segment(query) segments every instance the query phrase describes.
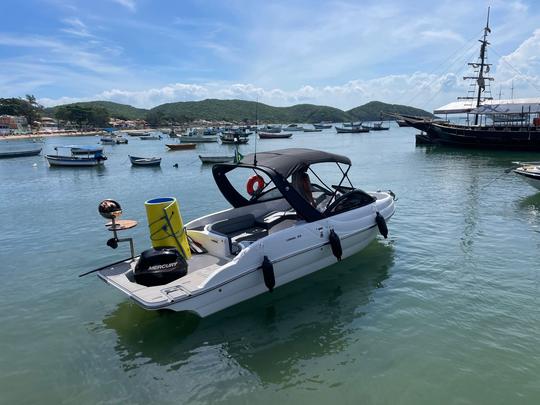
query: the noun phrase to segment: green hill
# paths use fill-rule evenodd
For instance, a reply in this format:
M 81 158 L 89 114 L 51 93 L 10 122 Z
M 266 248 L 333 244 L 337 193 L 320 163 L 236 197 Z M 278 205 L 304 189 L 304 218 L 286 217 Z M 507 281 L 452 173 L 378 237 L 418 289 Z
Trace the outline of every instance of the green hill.
M 187 122 L 202 119 L 210 121 L 232 121 L 236 122 L 249 121 L 254 121 L 257 115 L 260 122 L 285 123 L 314 123 L 323 121 L 338 122 L 381 120 L 381 112 L 426 116 L 432 116 L 431 114 L 423 110 L 408 106 L 384 103 L 376 101 L 345 111 L 333 107 L 308 104 L 300 104 L 288 107 L 276 107 L 254 101 L 206 99 L 201 101 L 195 101 L 168 103 L 157 106 L 149 110 L 133 107 L 128 105 L 105 101 L 82 102 L 73 104 L 89 107 L 101 107 L 106 109 L 111 117 L 123 119 L 146 119 L 149 123 L 156 124 L 164 122 Z M 58 106 L 45 109 L 45 114 L 53 116 Z
M 65 105 L 78 105 L 86 107 L 99 107 L 104 108 L 108 111 L 110 116 L 114 118 L 129 120 L 141 119 L 145 119 L 148 110 L 144 109 L 137 108 L 132 106 L 108 101 L 91 101 L 89 102 L 82 102 L 67 104 Z M 55 112 L 59 106 L 44 109 L 45 114 L 49 116 L 54 116 Z
M 388 119 L 388 117 L 381 117 L 381 112 L 386 113 L 394 113 L 417 116 L 433 117 L 432 114 L 424 110 L 408 106 L 395 104 L 389 104 L 377 101 L 372 101 L 347 111 L 347 114 L 354 118 L 355 121 L 374 121 L 384 119 Z

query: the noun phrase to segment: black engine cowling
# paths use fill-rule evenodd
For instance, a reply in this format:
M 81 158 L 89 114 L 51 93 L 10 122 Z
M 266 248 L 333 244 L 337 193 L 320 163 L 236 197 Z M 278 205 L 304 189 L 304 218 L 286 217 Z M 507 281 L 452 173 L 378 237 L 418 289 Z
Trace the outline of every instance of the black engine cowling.
M 146 250 L 141 253 L 140 258 L 134 269 L 134 278 L 136 283 L 147 286 L 163 285 L 187 275 L 188 265 L 186 261 L 176 248 L 172 247 L 164 247 L 160 248 Z

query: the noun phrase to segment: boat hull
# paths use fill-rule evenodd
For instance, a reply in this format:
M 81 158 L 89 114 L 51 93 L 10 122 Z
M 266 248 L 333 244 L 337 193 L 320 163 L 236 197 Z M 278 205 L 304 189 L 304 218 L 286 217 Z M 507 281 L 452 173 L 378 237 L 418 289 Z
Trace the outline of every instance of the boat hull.
M 260 139 L 283 139 L 290 138 L 292 137 L 292 133 L 283 133 L 263 132 L 259 132 L 259 134 L 258 135 Z
M 540 166 L 524 166 L 514 170 L 514 173 L 518 174 L 518 175 L 533 187 L 540 191 Z
M 171 150 L 184 150 L 195 149 L 197 145 L 196 143 L 180 143 L 178 144 L 166 144 L 166 147 L 170 149 Z
M 488 149 L 512 151 L 540 151 L 540 128 L 532 126 L 514 126 L 476 127 L 438 123 L 426 120 L 412 120 L 406 119 L 409 125 L 425 132 L 426 136 L 430 143 L 456 147 L 478 149 Z
M 141 157 L 129 156 L 132 165 L 135 166 L 160 166 L 161 162 L 161 158 L 147 158 Z
M 130 260 L 118 265 L 111 266 L 98 272 L 99 277 L 126 294 L 143 308 L 151 310 L 165 309 L 191 312 L 204 317 L 264 293 L 268 291 L 262 269 L 262 262 L 266 256 L 272 265 L 276 288 L 336 263 L 329 239 L 331 229 L 339 236 L 342 250 L 342 258 L 347 258 L 361 251 L 374 240 L 379 232 L 375 220 L 375 212 L 379 212 L 388 221 L 394 213 L 395 208 L 393 197 L 386 193 L 373 193 L 378 195 L 376 203 L 315 222 L 307 223 L 277 231 L 255 242 L 243 250 L 232 260 L 218 269 L 214 268 L 209 271 L 210 277 L 196 285 L 190 281 L 184 283 L 182 278 L 169 284 L 142 290 L 138 284 L 128 282 L 126 274 L 135 267 L 135 262 Z M 189 234 L 196 240 L 198 234 Z
M 7 152 L 0 152 L 0 159 L 3 159 L 20 157 L 35 156 L 40 154 L 42 149 L 41 147 L 30 150 L 13 151 Z
M 99 159 L 94 157 L 83 157 L 73 156 L 69 157 L 65 156 L 45 155 L 45 159 L 46 158 L 50 166 L 76 167 L 88 167 L 99 166 L 103 165 L 105 160 L 103 158 Z
M 337 127 L 335 128 L 338 134 L 339 133 L 365 133 L 369 132 L 369 128 L 361 127 L 357 127 L 341 128 Z

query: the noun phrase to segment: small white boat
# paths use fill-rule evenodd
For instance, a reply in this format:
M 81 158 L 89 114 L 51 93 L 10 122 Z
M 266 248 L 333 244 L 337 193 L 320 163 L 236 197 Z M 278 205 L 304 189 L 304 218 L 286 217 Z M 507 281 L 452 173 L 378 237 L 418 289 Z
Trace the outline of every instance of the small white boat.
M 313 124 L 314 128 L 317 129 L 328 129 L 332 128 L 332 124 L 319 123 L 317 124 Z
M 83 147 L 81 146 L 77 147 L 78 152 L 77 154 L 73 154 L 71 146 L 58 146 L 54 148 L 57 151 L 57 155 L 44 155 L 50 166 L 81 167 L 90 167 L 103 165 L 107 157 L 102 154 L 102 148 L 98 147 Z M 87 153 L 83 155 L 83 151 Z
M 132 165 L 135 166 L 160 166 L 161 161 L 161 157 L 148 157 L 150 158 L 143 157 L 139 157 L 128 155 Z
M 388 231 L 386 223 L 395 212 L 394 196 L 392 192 L 366 192 L 353 187 L 348 175 L 351 163 L 347 157 L 310 149 L 285 149 L 247 155 L 239 164 L 215 164 L 212 170 L 217 186 L 232 208 L 203 216 L 184 225 L 177 224 L 179 231 L 175 231 L 165 208 L 155 211 L 171 230 L 167 235 L 175 240 L 177 248 L 158 248 L 146 250 L 140 255 L 93 270 L 104 281 L 117 289 L 143 308 L 151 310 L 165 309 L 191 312 L 203 317 L 279 287 L 357 253 L 373 241 L 379 232 L 386 238 Z M 337 180 L 330 188 L 319 180 L 311 182 L 307 173 L 313 171 L 320 162 L 325 164 L 325 175 L 328 163 L 336 163 Z M 230 180 L 238 180 L 244 174 L 248 180 L 246 187 L 249 195 L 245 196 L 244 186 L 237 190 Z M 173 201 L 173 198 L 158 198 L 147 203 Z
M 522 162 L 520 167 L 514 169 L 514 173 L 518 174 L 522 178 L 532 186 L 539 190 L 540 190 L 540 162 L 532 162 L 528 163 Z
M 233 162 L 235 157 L 233 156 L 235 155 L 199 155 L 199 159 L 200 159 L 202 163 L 211 164 L 222 163 Z

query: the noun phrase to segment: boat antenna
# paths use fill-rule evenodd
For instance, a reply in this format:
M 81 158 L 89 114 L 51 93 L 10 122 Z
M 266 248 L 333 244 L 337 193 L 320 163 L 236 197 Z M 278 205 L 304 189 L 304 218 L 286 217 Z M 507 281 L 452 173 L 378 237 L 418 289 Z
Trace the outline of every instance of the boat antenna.
M 256 112 L 255 110 L 256 116 L 256 123 L 255 138 L 254 149 L 255 147 L 254 156 L 254 166 L 258 165 L 257 164 L 257 147 L 258 129 L 258 103 L 259 99 L 257 94 L 256 103 Z
M 484 28 L 484 32 L 483 39 L 479 41 L 481 42 L 480 55 L 480 63 L 478 75 L 477 80 L 478 86 L 478 90 L 476 106 L 477 108 L 480 106 L 480 102 L 482 93 L 485 89 L 485 80 L 490 78 L 484 78 L 484 71 L 486 55 L 486 48 L 488 44 L 487 36 L 491 31 L 489 27 L 489 22 L 490 6 L 488 9 L 486 27 Z M 478 123 L 478 114 L 475 115 L 475 125 L 479 124 Z

